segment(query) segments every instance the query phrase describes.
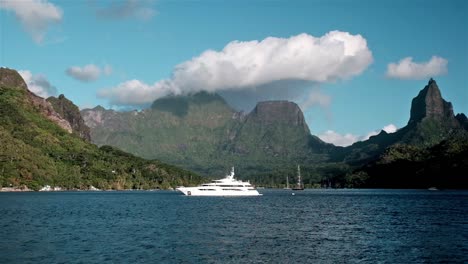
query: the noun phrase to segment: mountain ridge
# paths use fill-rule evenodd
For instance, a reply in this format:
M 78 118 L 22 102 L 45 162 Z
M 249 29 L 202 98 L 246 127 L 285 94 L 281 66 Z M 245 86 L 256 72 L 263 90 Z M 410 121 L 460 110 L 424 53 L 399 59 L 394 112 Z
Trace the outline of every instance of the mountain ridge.
M 305 156 L 317 152 L 323 153 L 322 148 L 331 147 L 318 138 L 311 135 L 301 110 L 295 103 L 286 101 L 259 102 L 250 113 L 236 112 L 220 95 L 203 92 L 187 96 L 172 96 L 156 100 L 150 108 L 142 110 L 141 113 L 132 115 L 128 112 L 112 112 L 100 109 L 86 109 L 81 112 L 87 124 L 91 127 L 92 137 L 96 144 L 108 144 L 117 146 L 138 155 L 142 155 L 147 158 L 156 158 L 206 174 L 214 174 L 223 173 L 229 166 L 236 165 L 243 170 L 243 164 L 247 167 L 253 167 L 257 164 L 266 164 L 260 170 L 267 170 L 269 165 L 276 167 L 285 160 L 293 163 Z M 320 151 L 310 150 L 315 145 L 320 146 Z
M 455 117 L 451 103 L 444 100 L 435 80 L 431 79 L 412 101 L 409 120 L 407 125 L 393 133 L 383 131 L 365 141 L 357 142 L 347 147 L 337 147 L 323 141 L 311 134 L 300 108 L 295 103 L 282 100 L 258 102 L 250 113 L 236 112 L 219 95 L 206 93 L 184 96 L 174 96 L 157 100 L 153 105 L 161 105 L 140 111 L 142 115 L 114 112 L 108 121 L 117 123 L 107 127 L 103 125 L 91 129 L 102 134 L 95 138 L 95 143 L 102 144 L 107 143 L 123 148 L 127 151 L 140 155 L 138 151 L 146 148 L 145 157 L 160 158 L 168 162 L 208 175 L 218 174 L 233 165 L 239 166 L 244 175 L 251 177 L 258 175 L 266 175 L 288 169 L 293 164 L 303 164 L 306 177 L 309 169 L 309 175 L 320 181 L 321 177 L 312 175 L 327 175 L 334 178 L 327 170 L 337 173 L 358 167 L 374 160 L 392 145 L 401 144 L 430 147 L 449 137 L 453 130 L 458 130 L 468 122 L 461 113 Z M 217 120 L 223 120 L 210 127 L 204 122 L 213 118 L 213 114 L 221 109 L 226 110 Z M 182 114 L 173 111 L 181 102 L 187 106 Z M 138 127 L 146 127 L 146 135 L 138 131 Z M 112 135 L 110 141 L 105 139 L 105 135 Z M 122 118 L 120 129 L 118 118 Z M 214 105 L 223 106 L 220 108 L 213 108 Z M 198 112 L 198 117 L 191 119 Z M 206 99 L 198 101 L 197 97 Z M 212 138 L 210 141 L 203 137 Z

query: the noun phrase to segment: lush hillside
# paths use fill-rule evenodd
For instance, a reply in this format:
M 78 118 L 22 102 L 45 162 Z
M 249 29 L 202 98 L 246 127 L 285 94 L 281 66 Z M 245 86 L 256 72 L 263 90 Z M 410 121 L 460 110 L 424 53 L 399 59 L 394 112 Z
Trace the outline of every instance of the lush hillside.
M 427 188 L 433 186 L 441 188 L 468 188 L 468 136 L 466 116 L 462 114 L 454 115 L 452 104 L 443 99 L 437 83 L 432 78 L 412 101 L 410 118 L 406 126 L 394 133 L 388 134 L 384 132 L 365 141 L 356 143 L 350 147 L 342 149 L 337 152 L 343 159 L 354 167 L 354 171 L 340 176 L 334 179 L 334 185 L 344 187 L 416 188 Z
M 333 160 L 346 162 L 350 164 L 358 164 L 362 165 L 380 155 L 389 147 L 395 144 L 404 144 L 421 147 L 431 147 L 450 137 L 454 131 L 463 131 L 464 124 L 466 118 L 464 114 L 454 115 L 452 104 L 444 100 L 437 84 L 432 78 L 427 84 L 412 101 L 411 108 L 410 117 L 407 125 L 394 133 L 388 134 L 383 131 L 378 135 L 372 137 L 368 140 L 362 142 L 358 142 L 346 148 L 339 148 L 333 154 Z
M 202 92 L 194 95 L 169 97 L 156 100 L 150 108 L 142 111 L 118 112 L 100 107 L 83 110 L 82 114 L 91 131 L 92 141 L 99 145 L 112 145 L 139 156 L 159 159 L 207 175 L 215 176 L 224 175 L 230 166 L 235 166 L 241 177 L 251 177 L 255 175 L 269 173 L 288 167 L 294 168 L 298 163 L 318 163 L 327 159 L 327 153 L 333 146 L 324 143 L 316 137 L 311 136 L 301 110 L 294 102 L 278 101 L 259 103 L 255 109 L 247 115 L 234 111 L 219 95 Z
M 90 127 L 93 142 L 99 145 L 112 145 L 139 156 L 151 159 L 155 158 L 193 170 L 208 173 L 207 168 L 212 169 L 219 168 L 219 173 L 225 174 L 230 165 L 222 166 L 222 161 L 216 152 L 221 140 L 228 136 L 224 129 L 232 119 L 234 111 L 219 96 L 201 93 L 189 98 L 180 96 L 160 99 L 154 102 L 151 108 L 142 111 L 118 112 L 98 107 L 91 109 L 83 110 L 82 114 L 86 122 Z
M 377 188 L 427 188 L 434 187 L 441 188 L 464 189 L 468 188 L 468 133 L 462 133 L 459 131 L 452 133 L 450 137 L 433 146 L 428 147 L 405 144 L 397 144 L 390 147 L 380 156 L 375 160 L 351 173 L 346 174 L 344 178 L 336 183 L 342 187 Z
M 36 96 L 27 90 L 26 85 L 19 74 L 13 70 L 0 68 L 0 143 L 0 186 L 25 186 L 36 189 L 44 185 L 59 186 L 71 189 L 87 189 L 91 185 L 101 189 L 137 189 L 168 188 L 180 185 L 186 185 L 198 183 L 203 179 L 193 173 L 156 161 L 148 161 L 108 146 L 98 147 L 83 140 L 77 133 L 73 133 L 72 126 L 65 120 L 60 118 L 60 114 L 54 111 L 54 107 L 44 99 Z

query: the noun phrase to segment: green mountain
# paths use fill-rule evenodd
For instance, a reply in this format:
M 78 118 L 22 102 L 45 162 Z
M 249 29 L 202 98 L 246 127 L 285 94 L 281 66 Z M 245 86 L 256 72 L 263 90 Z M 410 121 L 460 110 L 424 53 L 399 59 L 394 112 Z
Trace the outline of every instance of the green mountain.
M 363 164 L 373 159 L 377 156 L 383 153 L 385 149 L 395 144 L 404 144 L 421 147 L 431 147 L 450 137 L 454 131 L 463 130 L 464 125 L 466 128 L 466 116 L 463 114 L 454 115 L 452 104 L 443 99 L 439 88 L 435 80 L 431 79 L 427 84 L 412 101 L 410 114 L 410 118 L 407 125 L 394 133 L 388 134 L 384 131 L 377 135 L 372 137 L 365 141 L 358 142 L 346 148 L 339 148 L 333 154 L 333 160 L 346 162 L 350 164 Z
M 378 188 L 428 188 L 432 187 L 456 189 L 468 189 L 468 133 L 464 133 L 460 131 L 455 131 L 448 138 L 432 146 L 401 144 L 395 144 L 385 150 L 386 151 L 374 160 L 339 179 L 335 182 L 341 187 Z
M 172 96 L 156 100 L 150 108 L 141 111 L 119 112 L 98 107 L 81 111 L 87 125 L 91 128 L 91 137 L 93 142 L 99 145 L 112 145 L 139 156 L 159 159 L 206 175 L 215 176 L 223 175 L 229 166 L 237 166 L 240 178 L 248 178 L 257 184 L 280 187 L 285 185 L 286 175 L 294 182 L 296 165 L 301 163 L 305 187 L 325 185 L 345 186 L 361 186 L 357 182 L 363 180 L 358 177 L 355 184 L 349 184 L 353 172 L 357 173 L 366 165 L 373 164 L 386 153 L 396 153 L 391 149 L 405 148 L 431 152 L 435 146 L 453 137 L 463 136 L 468 126 L 468 120 L 464 114 L 454 115 L 452 105 L 443 99 L 437 83 L 432 78 L 413 100 L 408 124 L 394 133 L 389 134 L 383 131 L 367 140 L 348 147 L 337 147 L 323 142 L 315 136 L 311 135 L 300 108 L 294 103 L 286 101 L 275 101 L 261 102 L 248 114 L 234 111 L 220 96 L 204 92 L 187 96 Z
M 119 112 L 98 107 L 81 111 L 84 120 L 91 129 L 91 137 L 93 142 L 99 145 L 112 145 L 139 156 L 158 159 L 207 175 L 220 176 L 231 166 L 235 166 L 243 177 L 264 173 L 268 173 L 281 168 L 293 169 L 298 162 L 318 163 L 327 159 L 327 152 L 334 147 L 325 143 L 316 137 L 311 136 L 301 110 L 295 103 L 284 101 L 263 102 L 258 104 L 252 112 L 246 115 L 242 112 L 235 112 L 219 95 L 203 92 L 186 96 L 173 96 L 156 100 L 151 107 L 142 111 Z
M 141 111 L 119 112 L 98 107 L 81 111 L 83 117 L 86 123 L 91 129 L 91 135 L 93 142 L 99 145 L 112 145 L 139 156 L 151 159 L 156 158 L 172 164 L 180 165 L 203 173 L 205 168 L 216 168 L 220 161 L 216 156 L 217 149 L 223 139 L 227 137 L 225 129 L 232 120 L 234 112 L 220 96 L 201 93 L 190 97 L 177 96 L 156 100 L 151 108 Z M 225 173 L 227 167 L 222 167 L 220 172 Z
M 427 188 L 433 186 L 441 188 L 468 188 L 468 142 L 467 119 L 464 114 L 454 115 L 452 104 L 444 100 L 435 81 L 431 79 L 428 84 L 412 101 L 411 114 L 407 126 L 391 134 L 382 133 L 366 141 L 357 143 L 345 149 L 340 150 L 346 161 L 357 165 L 357 169 L 336 181 L 338 185 L 349 187 L 375 187 L 398 188 Z
M 77 107 L 64 97 L 44 99 L 35 95 L 28 90 L 25 82 L 16 71 L 0 67 L 0 147 L 0 186 L 26 186 L 35 190 L 45 185 L 58 186 L 69 189 L 88 189 L 91 185 L 101 189 L 139 189 L 168 188 L 180 185 L 189 185 L 201 182 L 202 178 L 195 174 L 161 162 L 156 160 L 150 161 L 129 154 L 110 146 L 98 147 L 86 141 L 86 128 L 78 114 Z

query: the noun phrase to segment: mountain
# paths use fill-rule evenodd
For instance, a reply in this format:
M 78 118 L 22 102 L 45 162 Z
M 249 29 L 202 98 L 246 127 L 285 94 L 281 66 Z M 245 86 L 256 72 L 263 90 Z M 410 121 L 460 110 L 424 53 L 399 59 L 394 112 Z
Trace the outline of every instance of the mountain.
M 452 104 L 443 99 L 437 83 L 432 78 L 412 101 L 410 117 L 407 125 L 393 134 L 382 133 L 363 142 L 356 143 L 350 147 L 342 150 L 340 154 L 348 162 L 354 163 L 358 167 L 352 172 L 347 174 L 341 179 L 337 179 L 337 184 L 344 187 L 391 188 L 428 188 L 434 186 L 441 188 L 468 188 L 468 145 L 467 118 L 463 113 L 454 115 Z
M 432 187 L 454 189 L 468 189 L 468 133 L 464 133 L 460 131 L 456 131 L 448 138 L 430 147 L 405 144 L 396 144 L 386 149 L 384 153 L 374 160 L 346 175 L 341 179 L 337 179 L 337 186 L 343 187 L 374 188 L 428 188 Z
M 159 159 L 205 175 L 218 176 L 225 173 L 227 168 L 234 165 L 242 178 L 248 178 L 257 184 L 280 187 L 284 186 L 287 174 L 294 179 L 297 164 L 301 164 L 303 180 L 307 187 L 324 185 L 356 187 L 361 186 L 395 186 L 391 176 L 387 181 L 379 181 L 378 175 L 365 169 L 400 156 L 391 156 L 407 150 L 415 156 L 432 157 L 423 163 L 409 159 L 404 161 L 415 166 L 424 176 L 430 172 L 419 168 L 426 162 L 445 162 L 452 159 L 459 160 L 464 150 L 465 145 L 459 143 L 467 132 L 468 120 L 464 114 L 454 115 L 452 104 L 444 100 L 436 82 L 431 79 L 412 101 L 408 124 L 394 133 L 381 132 L 365 141 L 356 143 L 348 147 L 338 147 L 325 143 L 311 133 L 301 110 L 295 103 L 286 101 L 275 101 L 259 102 L 250 113 L 236 112 L 218 95 L 204 92 L 185 96 L 172 96 L 156 100 L 150 108 L 141 111 L 119 112 L 98 107 L 81 111 L 85 122 L 91 129 L 91 137 L 93 142 L 99 145 L 112 145 L 139 156 Z M 403 175 L 405 167 L 391 161 L 388 166 Z M 452 151 L 452 156 L 440 156 L 444 149 L 460 150 L 460 152 Z M 445 166 L 446 170 L 456 173 L 458 169 Z M 453 164 L 464 164 L 463 160 Z
M 102 189 L 131 189 L 168 188 L 180 185 L 195 184 L 202 181 L 201 177 L 195 174 L 161 162 L 156 160 L 148 161 L 124 152 L 109 146 L 98 147 L 82 138 L 80 132 L 85 130 L 76 111 L 77 107 L 71 102 L 62 97 L 47 101 L 35 95 L 28 90 L 25 82 L 15 70 L 0 67 L 0 146 L 0 186 L 28 187 L 36 190 L 45 185 L 58 186 L 68 189 L 87 189 L 93 186 Z
M 355 143 L 350 147 L 337 149 L 333 154 L 333 160 L 342 160 L 348 163 L 355 164 L 362 164 L 371 160 L 385 151 L 385 149 L 395 144 L 407 144 L 417 146 L 430 147 L 450 137 L 454 131 L 457 131 L 466 126 L 466 115 L 464 119 L 464 114 L 454 115 L 452 104 L 443 99 L 439 88 L 435 80 L 430 79 L 428 83 L 412 101 L 409 120 L 406 126 L 393 133 L 389 134 L 384 131 L 377 135 L 372 137 L 365 141 Z
M 55 111 L 57 113 L 64 119 L 68 121 L 72 129 L 72 132 L 76 134 L 80 137 L 89 142 L 91 141 L 90 130 L 86 125 L 80 113 L 79 108 L 75 105 L 62 94 L 58 98 L 54 97 L 50 97 L 45 100 L 50 103 Z
M 222 148 L 226 151 L 224 158 L 229 158 L 245 168 L 250 167 L 257 173 L 267 173 L 271 174 L 273 170 L 277 171 L 283 169 L 290 170 L 299 163 L 316 163 L 327 160 L 327 153 L 333 146 L 325 143 L 318 138 L 311 135 L 301 110 L 295 103 L 286 101 L 269 101 L 265 102 L 259 102 L 253 110 L 242 120 L 238 120 L 231 129 L 231 136 L 224 144 Z
M 151 159 L 155 158 L 190 169 L 205 173 L 205 168 L 220 166 L 216 152 L 221 140 L 227 137 L 225 129 L 233 120 L 235 112 L 229 107 L 221 97 L 206 93 L 200 93 L 192 96 L 174 96 L 156 100 L 151 107 L 142 111 L 121 112 L 106 110 L 101 107 L 81 111 L 83 118 L 91 129 L 91 135 L 93 142 L 99 145 L 112 145 L 139 156 Z M 228 167 L 219 167 L 219 172 L 224 174 Z
M 112 145 L 139 156 L 159 159 L 207 175 L 223 175 L 228 167 L 235 165 L 243 176 L 270 172 L 285 165 L 294 167 L 297 162 L 308 160 L 316 162 L 326 159 L 326 151 L 334 146 L 326 144 L 316 137 L 311 136 L 302 112 L 295 103 L 284 101 L 261 102 L 247 115 L 242 112 L 236 112 L 219 95 L 202 92 L 192 95 L 167 97 L 156 100 L 151 107 L 142 111 L 118 112 L 100 107 L 81 111 L 86 124 L 91 127 L 91 137 L 93 142 L 99 145 Z

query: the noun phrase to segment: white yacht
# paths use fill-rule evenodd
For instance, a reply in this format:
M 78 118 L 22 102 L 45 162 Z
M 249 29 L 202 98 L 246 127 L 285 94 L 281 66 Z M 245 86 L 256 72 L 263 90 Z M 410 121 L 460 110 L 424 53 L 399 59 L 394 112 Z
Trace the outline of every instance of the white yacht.
M 185 195 L 192 196 L 258 196 L 262 195 L 248 182 L 244 182 L 239 180 L 234 179 L 234 167 L 232 167 L 231 173 L 224 178 L 219 180 L 214 180 L 210 183 L 206 183 L 196 187 L 179 187 L 175 189 L 179 191 Z

